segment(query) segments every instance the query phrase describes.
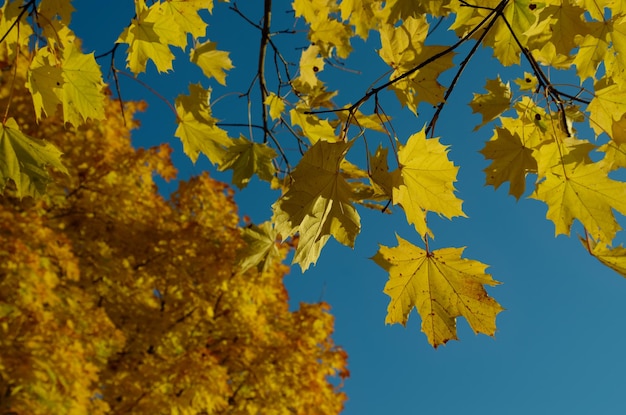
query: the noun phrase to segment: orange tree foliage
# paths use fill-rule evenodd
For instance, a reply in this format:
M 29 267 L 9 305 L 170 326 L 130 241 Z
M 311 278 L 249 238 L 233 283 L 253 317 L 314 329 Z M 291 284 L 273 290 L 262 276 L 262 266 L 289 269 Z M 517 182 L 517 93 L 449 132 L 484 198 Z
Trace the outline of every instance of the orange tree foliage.
M 0 90 L 0 105 L 7 105 L 10 93 L 23 132 L 34 138 L 45 137 L 62 151 L 67 174 L 58 173 L 42 198 L 19 200 L 15 186 L 8 186 L 0 200 L 0 414 L 125 414 L 129 413 L 228 414 L 331 414 L 340 412 L 345 397 L 331 379 L 347 376 L 345 353 L 331 342 L 333 320 L 325 304 L 301 304 L 299 311 L 290 312 L 282 279 L 288 269 L 282 262 L 288 249 L 279 247 L 243 268 L 237 254 L 246 244 L 230 189 L 204 174 L 181 184 L 168 201 L 158 193 L 152 175 L 173 179 L 176 174 L 166 144 L 146 150 L 133 150 L 118 102 L 105 100 L 105 121 L 91 121 L 73 131 L 66 130 L 60 117 L 47 117 L 37 125 L 27 89 L 8 84 L 5 77 Z M 126 116 L 143 106 L 127 102 Z
M 483 287 L 497 284 L 480 261 L 463 258 L 461 248 L 430 249 L 438 216 L 450 219 L 466 216 L 456 190 L 458 167 L 434 132 L 466 68 L 481 46 L 493 50 L 492 71 L 503 70 L 485 81 L 485 90 L 476 90 L 469 106 L 483 118 L 478 128 L 491 127 L 494 132 L 481 151 L 487 160 L 486 184 L 497 188 L 505 184 L 516 200 L 524 196 L 544 202 L 556 234 L 569 235 L 575 221 L 581 226 L 584 249 L 617 272 L 626 275 L 626 250 L 615 242 L 620 226 L 614 213 L 626 214 L 626 183 L 612 172 L 626 166 L 626 2 L 615 0 L 311 0 L 245 2 L 226 5 L 210 0 L 134 0 L 134 16 L 120 16 L 127 24 L 108 51 L 84 52 L 73 30 L 71 0 L 5 0 L 0 16 L 0 61 L 17 89 L 26 84 L 36 121 L 45 125 L 46 116 L 59 116 L 70 129 L 106 117 L 104 67 L 110 74 L 111 90 L 121 93 L 120 75 L 143 78 L 144 73 L 176 71 L 184 55 L 207 79 L 196 79 L 175 98 L 161 96 L 176 117 L 175 136 L 181 140 L 185 153 L 194 163 L 202 153 L 220 170 L 233 170 L 233 183 L 242 190 L 254 175 L 281 189 L 270 221 L 248 230 L 244 269 L 274 253 L 273 242 L 278 236 L 297 245 L 293 261 L 304 270 L 316 262 L 330 238 L 352 248 L 361 230 L 360 208 L 371 208 L 385 212 L 397 207 L 414 227 L 416 244 L 400 238 L 397 247 L 381 247 L 373 259 L 389 274 L 384 291 L 390 296 L 386 322 L 405 324 L 413 308 L 421 315 L 423 331 L 434 348 L 456 338 L 456 319 L 464 316 L 474 331 L 493 336 L 501 307 Z M 33 120 L 19 120 L 19 108 L 8 104 L 0 128 L 0 186 L 15 185 L 16 196 L 41 196 L 51 179 L 44 165 L 65 171 L 60 151 L 48 141 L 35 141 L 27 136 Z M 215 116 L 210 83 L 231 87 L 230 71 L 239 65 L 219 45 L 219 32 L 206 36 L 210 20 L 227 16 L 258 31 L 257 65 L 241 65 L 249 69 L 243 93 L 244 110 L 229 110 L 222 122 Z M 373 45 L 370 57 L 384 66 L 381 76 L 363 80 L 364 89 L 347 98 L 340 76 L 355 74 L 335 70 L 349 61 L 355 45 Z M 404 115 L 416 116 L 425 127 L 399 137 L 392 121 Z M 292 13 L 275 23 L 278 7 L 291 8 Z M 392 99 L 407 109 L 389 114 Z M 437 35 L 447 26 L 448 35 Z

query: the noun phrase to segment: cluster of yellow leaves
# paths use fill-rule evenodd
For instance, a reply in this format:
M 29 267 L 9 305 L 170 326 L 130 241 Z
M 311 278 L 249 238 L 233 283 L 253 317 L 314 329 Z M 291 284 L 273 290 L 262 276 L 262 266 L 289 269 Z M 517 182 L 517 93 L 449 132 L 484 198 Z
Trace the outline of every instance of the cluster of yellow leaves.
M 392 149 L 399 168 L 392 171 L 387 162 L 388 149 L 380 148 L 368 158 L 367 170 L 346 161 L 354 142 L 368 130 L 390 133 L 385 124 L 390 120 L 378 113 L 365 116 L 369 123 L 361 122 L 360 104 L 324 120 L 315 109 L 333 107 L 328 101 L 339 91 L 326 90 L 323 78 L 324 59 L 345 56 L 352 37 L 366 38 L 375 32 L 380 38 L 379 56 L 391 68 L 389 81 L 364 96 L 365 100 L 387 88 L 394 91 L 399 102 L 418 116 L 419 105 L 443 106 L 446 89 L 438 80 L 441 73 L 454 67 L 452 47 L 427 42 L 432 19 L 451 16 L 451 27 L 461 39 L 477 40 L 493 49 L 493 56 L 505 67 L 530 61 L 532 70 L 513 82 L 498 77 L 486 80 L 486 93 L 476 92 L 469 106 L 483 118 L 475 130 L 497 121 L 493 136 L 481 151 L 490 164 L 485 170 L 487 183 L 497 188 L 507 182 L 510 194 L 518 199 L 527 193 L 529 173 L 536 178 L 529 196 L 547 203 L 547 218 L 555 224 L 556 234 L 570 234 L 575 219 L 583 225 L 589 252 L 626 277 L 626 256 L 623 248 L 610 246 L 620 228 L 613 212 L 626 213 L 626 184 L 609 174 L 626 165 L 626 82 L 626 9 L 620 1 L 593 2 L 551 0 L 539 3 L 528 0 L 493 0 L 480 2 L 343 0 L 300 0 L 293 3 L 296 14 L 308 22 L 313 45 L 303 52 L 294 86 L 301 99 L 291 111 L 291 121 L 312 144 L 324 139 L 347 150 L 339 156 L 319 151 L 317 143 L 307 151 L 275 208 L 275 222 L 280 233 L 292 234 L 300 230 L 301 253 L 293 259 L 305 267 L 316 260 L 324 241 L 331 236 L 352 247 L 353 237 L 338 236 L 345 227 L 342 217 L 351 214 L 352 203 L 376 208 L 386 201 L 401 207 L 422 238 L 433 237 L 426 218 L 429 211 L 447 217 L 464 216 L 453 186 L 458 168 L 446 157 L 447 149 L 434 138 L 426 138 L 423 130 Z M 385 291 L 391 298 L 387 321 L 404 323 L 413 306 L 422 316 L 423 328 L 434 347 L 455 337 L 454 318 L 464 316 L 476 331 L 492 335 L 499 306 L 483 293 L 481 284 L 493 285 L 485 278 L 476 278 L 478 303 L 464 309 L 434 281 L 457 279 L 469 284 L 476 275 L 462 271 L 444 272 L 441 263 L 460 258 L 460 251 L 425 251 L 402 240 L 397 248 L 381 247 L 375 261 L 389 272 L 390 280 Z M 554 88 L 561 74 L 546 76 L 538 64 L 560 70 L 573 68 L 578 83 L 593 81 L 593 90 L 566 86 L 563 91 Z M 323 164 L 329 189 L 346 189 L 338 193 L 319 190 L 308 181 Z M 599 145 L 576 135 L 577 122 L 592 128 Z M 349 125 L 357 125 L 360 133 L 352 139 L 345 134 Z M 409 272 L 402 266 L 404 258 L 416 268 Z M 434 304 L 446 311 L 433 314 Z M 328 30 L 334 30 L 334 37 L 326 36 Z M 333 217 L 334 206 L 342 206 Z M 316 223 L 315 233 L 309 224 Z
M 120 413 L 240 414 L 261 413 L 337 414 L 341 411 L 345 397 L 330 379 L 347 376 L 345 353 L 330 340 L 334 322 L 325 304 L 301 304 L 299 310 L 291 312 L 282 279 L 288 269 L 282 262 L 288 250 L 275 244 L 276 234 L 266 225 L 241 229 L 231 189 L 204 174 L 180 185 L 168 201 L 158 193 L 153 177 L 157 174 L 168 180 L 176 176 L 167 145 L 136 150 L 130 146 L 130 135 L 117 101 L 105 100 L 106 121 L 92 121 L 73 131 L 66 131 L 61 117 L 46 117 L 37 126 L 26 88 L 0 88 L 0 104 L 6 105 L 11 90 L 13 105 L 19 108 L 26 134 L 36 140 L 43 136 L 63 150 L 67 175 L 59 171 L 43 197 L 20 199 L 15 186 L 7 185 L 0 203 L 0 412 L 20 414 L 85 413 L 93 414 Z M 127 118 L 143 105 L 126 103 Z
M 243 269 L 265 269 L 278 254 L 273 247 L 273 239 L 293 237 L 297 244 L 294 261 L 304 269 L 315 263 L 330 237 L 351 248 L 361 228 L 357 205 L 385 210 L 388 204 L 402 209 L 424 243 L 426 250 L 402 242 L 398 248 L 381 247 L 379 263 L 398 281 L 395 249 L 399 249 L 428 268 L 439 267 L 446 281 L 457 280 L 470 285 L 489 285 L 483 270 L 465 273 L 463 266 L 444 274 L 438 264 L 461 258 L 457 247 L 430 252 L 427 241 L 435 235 L 428 224 L 428 211 L 449 219 L 464 215 L 461 200 L 454 194 L 458 168 L 448 157 L 448 149 L 436 138 L 428 136 L 456 81 L 446 87 L 439 78 L 458 64 L 453 61 L 458 44 L 477 41 L 493 49 L 493 55 L 504 67 L 528 63 L 531 70 L 512 82 L 499 76 L 486 81 L 486 93 L 476 92 L 469 106 L 483 118 L 476 129 L 498 122 L 482 153 L 488 161 L 486 183 L 496 188 L 508 182 L 509 193 L 519 199 L 527 193 L 529 173 L 536 178 L 529 197 L 545 202 L 557 234 L 569 234 L 575 219 L 584 226 L 588 251 L 600 259 L 622 257 L 622 248 L 610 249 L 619 228 L 613 211 L 626 214 L 626 185 L 609 174 L 626 165 L 626 7 L 619 1 L 547 0 L 539 3 L 528 0 L 488 0 L 479 2 L 390 0 L 295 0 L 292 4 L 295 17 L 308 25 L 308 43 L 296 57 L 285 59 L 270 36 L 278 35 L 268 27 L 271 9 L 257 28 L 275 53 L 278 88 L 270 90 L 263 60 L 254 79 L 261 84 L 262 114 L 263 142 L 231 137 L 213 114 L 210 89 L 198 83 L 189 85 L 189 94 L 180 94 L 173 104 L 177 125 L 175 135 L 181 139 L 185 152 L 194 163 L 202 152 L 220 171 L 233 170 L 233 184 L 243 189 L 255 175 L 281 189 L 283 194 L 273 205 L 273 222 L 248 229 L 243 236 L 253 249 L 237 259 Z M 107 97 L 100 69 L 92 54 L 84 53 L 69 26 L 73 9 L 68 0 L 40 0 L 22 8 L 20 1 L 5 1 L 0 18 L 0 31 L 7 34 L 0 47 L 0 61 L 15 69 L 12 76 L 23 77 L 31 102 L 13 102 L 1 127 L 0 187 L 14 183 L 16 196 L 42 195 L 50 180 L 46 165 L 64 171 L 59 151 L 16 114 L 30 106 L 38 123 L 59 115 L 71 129 L 105 117 Z M 146 71 L 150 60 L 160 73 L 174 69 L 175 48 L 189 53 L 189 61 L 199 66 L 205 76 L 225 86 L 227 72 L 234 67 L 228 53 L 206 38 L 207 23 L 203 17 L 213 12 L 213 1 L 191 0 L 135 1 L 135 16 L 117 40 L 117 45 L 126 45 L 126 66 L 136 76 Z M 455 337 L 454 319 L 463 315 L 477 331 L 493 335 L 499 305 L 476 287 L 477 304 L 463 308 L 434 286 L 416 296 L 395 288 L 385 290 L 392 298 L 387 322 L 404 322 L 414 305 L 425 323 L 433 320 L 424 298 L 446 310 L 435 323 L 422 326 L 434 347 Z M 381 43 L 376 53 L 389 69 L 389 80 L 370 88 L 355 105 L 338 108 L 334 101 L 340 92 L 327 86 L 324 79 L 331 67 L 351 56 L 354 38 L 368 39 L 373 33 Z M 386 88 L 393 91 L 400 104 L 419 116 L 421 106 L 438 109 L 429 127 L 404 139 L 395 136 L 378 97 Z M 358 139 L 367 142 L 374 133 L 386 135 L 389 148 L 380 147 L 360 163 L 350 162 Z M 283 125 L 297 141 L 301 154 L 293 167 L 275 133 Z M 460 41 L 452 46 L 432 43 L 433 21 L 447 22 Z M 566 69 L 583 88 L 567 87 L 563 92 L 555 87 L 557 76 L 540 68 Z M 423 287 L 438 274 L 418 268 L 405 285 Z M 577 137 L 576 127 L 581 124 L 590 127 L 597 142 Z M 364 102 L 375 101 L 373 113 L 364 113 Z M 458 76 L 474 52 L 473 48 L 460 66 Z M 298 64 L 291 74 L 289 59 Z

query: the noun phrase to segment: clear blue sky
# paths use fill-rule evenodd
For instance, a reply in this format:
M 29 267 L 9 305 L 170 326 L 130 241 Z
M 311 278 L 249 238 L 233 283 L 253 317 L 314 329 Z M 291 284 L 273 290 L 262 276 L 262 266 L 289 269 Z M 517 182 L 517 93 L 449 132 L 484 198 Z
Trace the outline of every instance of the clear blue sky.
M 466 106 L 474 92 L 481 92 L 486 78 L 506 77 L 529 68 L 514 68 L 504 71 L 490 59 L 489 50 L 482 50 L 470 64 L 440 118 L 436 131 L 442 142 L 451 146 L 450 156 L 460 168 L 457 189 L 468 218 L 451 221 L 435 219 L 430 223 L 436 236 L 431 248 L 467 246 L 465 256 L 491 265 L 487 271 L 503 284 L 488 290 L 505 309 L 497 318 L 498 330 L 495 338 L 474 334 L 463 319 L 458 321 L 459 340 L 433 351 L 420 331 L 420 317 L 413 312 L 406 327 L 384 325 L 388 297 L 382 293 L 387 275 L 368 258 L 376 253 L 378 243 L 395 247 L 395 233 L 417 244 L 420 240 L 399 209 L 393 216 L 361 209 L 362 232 L 353 251 L 334 242 L 327 244 L 317 265 L 302 275 L 295 266 L 286 281 L 294 308 L 301 301 L 314 302 L 321 299 L 329 303 L 336 318 L 335 342 L 348 351 L 351 376 L 344 386 L 349 398 L 344 415 L 412 413 L 459 414 L 620 414 L 626 412 L 626 361 L 623 356 L 626 349 L 626 280 L 600 264 L 582 249 L 574 228 L 572 238 L 554 237 L 554 225 L 545 219 L 546 205 L 523 197 L 519 202 L 507 194 L 506 185 L 497 191 L 483 185 L 486 162 L 478 152 L 491 134 L 491 126 L 472 132 L 481 119 Z M 244 91 L 255 72 L 258 34 L 224 4 L 217 4 L 207 33 L 220 49 L 230 50 L 235 67 L 228 76 L 229 90 Z M 194 166 L 182 155 L 181 145 L 173 135 L 176 120 L 166 106 L 134 81 L 121 78 L 124 99 L 146 99 L 150 107 L 141 117 L 143 127 L 134 134 L 136 144 L 144 147 L 170 141 L 182 178 L 207 170 L 218 179 L 228 181 L 229 175 L 217 173 L 204 158 Z M 98 2 L 77 0 L 73 28 L 83 40 L 85 51 L 106 52 L 134 14 L 131 0 Z M 360 76 L 326 69 L 320 77 L 331 84 L 339 81 L 344 89 L 338 103 L 354 102 L 385 69 L 373 51 L 377 41 L 373 36 L 367 44 L 357 41 L 354 46 L 365 50 L 349 61 L 347 67 L 363 71 Z M 185 63 L 186 57 L 180 53 L 173 74 L 156 76 L 153 67 L 140 78 L 173 101 L 178 93 L 187 92 L 187 83 L 200 83 L 214 88 L 213 99 L 228 91 Z M 270 203 L 276 196 L 263 184 L 255 183 L 236 197 L 241 212 L 260 222 L 270 218 Z M 415 118 L 407 109 L 398 113 L 390 102 L 385 108 L 395 116 L 393 124 L 402 140 L 428 123 L 428 117 Z M 215 114 L 226 122 L 246 122 L 244 102 L 231 94 L 214 107 Z M 275 0 L 275 29 L 290 29 L 289 1 Z M 257 21 L 263 3 L 259 1 L 241 1 L 239 7 Z M 295 40 L 284 40 L 285 50 L 297 62 L 296 46 L 307 46 L 302 36 Z M 448 39 L 445 21 L 438 36 Z M 123 53 L 119 54 L 118 66 L 123 67 Z

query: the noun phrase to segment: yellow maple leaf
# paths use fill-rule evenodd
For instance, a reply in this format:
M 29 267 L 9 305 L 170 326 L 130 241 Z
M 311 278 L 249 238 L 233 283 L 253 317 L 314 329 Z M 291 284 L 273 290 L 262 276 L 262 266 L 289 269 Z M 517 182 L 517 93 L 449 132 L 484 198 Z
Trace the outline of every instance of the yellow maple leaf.
M 83 54 L 75 44 L 67 44 L 63 50 L 62 73 L 64 82 L 62 86 L 62 101 L 64 120 L 78 126 L 88 119 L 103 119 L 105 115 L 104 104 L 105 97 L 103 91 L 104 85 L 100 67 L 95 60 L 94 53 Z
M 200 152 L 206 155 L 212 163 L 218 164 L 222 162 L 227 147 L 231 144 L 231 140 L 225 131 L 216 125 L 217 120 L 212 115 L 209 103 L 211 91 L 205 89 L 200 85 L 189 85 L 190 95 L 179 95 L 175 104 L 178 117 L 178 126 L 175 135 L 182 140 L 184 153 L 195 163 Z
M 269 112 L 271 119 L 275 120 L 280 118 L 285 108 L 285 104 L 282 98 L 275 94 L 276 93 L 271 92 L 266 98 L 264 103 L 269 106 Z
M 612 248 L 603 243 L 597 243 L 593 241 L 583 240 L 583 245 L 591 245 L 590 254 L 600 261 L 602 263 L 615 271 L 624 277 L 626 277 L 626 248 L 620 245 Z
M 0 11 L 0 32 L 4 38 L 3 42 L 0 45 L 2 52 L 2 56 L 6 56 L 11 62 L 15 59 L 17 51 L 22 50 L 28 50 L 29 45 L 33 31 L 27 20 L 29 13 L 23 13 L 24 3 L 17 1 L 5 1 Z
M 302 134 L 313 144 L 320 140 L 335 142 L 338 138 L 335 133 L 335 129 L 328 120 L 321 119 L 313 114 L 307 114 L 305 108 L 297 107 L 289 111 L 292 125 L 299 126 L 302 130 Z
M 260 270 L 264 270 L 282 256 L 276 242 L 278 236 L 276 231 L 271 222 L 267 221 L 257 226 L 253 224 L 241 229 L 241 233 L 246 246 L 239 251 L 237 256 L 239 265 L 242 273 L 255 266 Z
M 229 57 L 229 53 L 224 51 L 220 51 L 216 49 L 216 43 L 208 41 L 196 46 L 191 53 L 191 61 L 199 66 L 205 75 L 210 78 L 213 77 L 222 85 L 226 84 L 225 79 L 226 75 L 224 71 L 234 68 Z
M 469 105 L 472 109 L 473 113 L 480 113 L 482 117 L 482 122 L 474 128 L 474 132 L 489 122 L 493 120 L 510 107 L 511 93 L 509 84 L 504 84 L 498 75 L 497 79 L 487 80 L 485 88 L 488 92 L 487 94 L 475 94 Z
M 252 176 L 255 174 L 261 179 L 270 182 L 274 176 L 275 170 L 272 161 L 277 155 L 273 149 L 264 144 L 256 143 L 241 137 L 233 140 L 227 149 L 219 168 L 222 171 L 229 169 L 233 170 L 233 175 L 232 182 L 240 189 L 246 187 Z
M 64 173 L 68 173 L 60 159 L 61 153 L 52 143 L 30 137 L 21 132 L 15 119 L 9 118 L 0 128 L 0 188 L 4 189 L 10 179 L 16 186 L 17 197 L 21 197 L 29 195 L 35 197 L 43 195 L 47 185 L 51 180 L 45 166 L 49 165 Z
M 519 86 L 520 91 L 533 91 L 537 88 L 538 82 L 536 76 L 528 72 L 524 72 L 524 76 L 513 81 Z
M 299 232 L 299 240 L 293 262 L 300 264 L 303 271 L 316 262 L 322 248 L 331 235 L 340 243 L 352 247 L 357 235 L 360 231 L 360 217 L 351 202 L 352 192 L 351 187 L 339 172 L 340 164 L 351 144 L 342 142 L 333 143 L 319 140 L 304 155 L 292 174 L 293 182 L 285 194 L 273 205 L 274 213 L 273 223 L 283 238 Z
M 26 85 L 31 93 L 35 110 L 36 118 L 39 121 L 44 113 L 48 116 L 52 116 L 56 113 L 58 104 L 61 104 L 62 88 L 64 81 L 61 68 L 57 65 L 52 65 L 50 60 L 54 58 L 46 47 L 36 51 L 29 68 L 27 72 L 27 80 Z
M 390 297 L 386 319 L 387 324 L 399 323 L 405 325 L 414 306 L 422 319 L 421 329 L 426 335 L 430 344 L 435 348 L 451 340 L 457 340 L 456 318 L 461 316 L 465 318 L 475 333 L 482 333 L 493 336 L 496 330 L 496 316 L 503 309 L 493 298 L 489 297 L 483 286 L 500 284 L 485 272 L 487 265 L 474 260 L 462 258 L 463 248 L 446 248 L 428 252 L 397 236 L 398 247 L 380 246 L 379 251 L 372 259 L 389 273 L 389 279 L 383 291 Z
M 577 73 L 581 80 L 581 82 L 588 78 L 594 78 L 599 64 L 602 62 L 609 49 L 609 44 L 607 40 L 606 26 L 598 22 L 590 22 L 586 24 L 592 29 L 591 33 L 584 35 L 578 43 L 578 51 L 575 56 L 573 63 L 576 65 Z
M 401 147 L 398 152 L 399 168 L 394 174 L 393 195 L 393 203 L 401 205 L 409 223 L 414 225 L 420 236 L 432 235 L 426 224 L 426 213 L 430 211 L 449 218 L 456 216 L 465 216 L 461 207 L 463 201 L 454 195 L 454 184 L 458 168 L 447 158 L 447 147 L 439 143 L 439 138 L 427 139 L 423 130 L 410 136 L 405 146 Z
M 181 44 L 180 36 L 185 34 L 178 30 L 178 26 L 173 19 L 166 18 L 160 9 L 160 1 L 147 8 L 144 0 L 136 0 L 137 15 L 115 43 L 125 43 L 129 45 L 127 59 L 127 66 L 135 75 L 145 71 L 148 59 L 152 60 L 159 72 L 166 72 L 172 69 L 172 63 L 174 56 L 169 47 L 168 41 Z
M 606 133 L 612 137 L 613 127 L 614 123 L 622 118 L 626 113 L 626 90 L 618 85 L 609 81 L 605 77 L 594 84 L 595 93 L 593 98 L 587 107 L 590 117 L 590 125 L 596 134 Z
M 536 191 L 529 197 L 544 201 L 548 206 L 547 218 L 555 224 L 555 234 L 569 234 L 574 219 L 579 220 L 591 236 L 596 240 L 611 241 L 620 228 L 615 220 L 612 209 L 626 215 L 626 184 L 609 178 L 606 171 L 599 164 L 591 163 L 581 163 L 574 160 L 567 164 L 563 163 L 549 170 L 546 174 L 546 179 L 537 184 Z
M 300 73 L 298 79 L 311 87 L 315 87 L 319 82 L 316 74 L 324 69 L 324 61 L 320 54 L 320 49 L 317 45 L 312 45 L 303 51 L 300 59 L 299 66 Z
M 207 23 L 203 21 L 198 12 L 204 9 L 212 10 L 212 3 L 204 0 L 168 0 L 160 4 L 160 10 L 166 18 L 173 20 L 183 34 L 189 33 L 195 38 L 199 38 L 205 36 L 207 27 Z M 176 45 L 182 48 L 186 47 L 186 41 Z
M 100 68 L 95 59 L 93 54 L 83 54 L 73 42 L 67 42 L 62 52 L 61 60 L 47 49 L 39 49 L 35 54 L 27 73 L 27 80 L 26 85 L 32 94 L 35 111 L 38 121 L 42 116 L 42 112 L 49 116 L 54 114 L 60 104 L 62 108 L 64 121 L 77 126 L 83 124 L 88 118 L 95 119 L 103 119 L 105 115 L 104 110 L 104 85 Z
M 337 113 L 338 119 L 345 123 L 346 122 L 364 129 L 369 129 L 383 133 L 387 132 L 383 124 L 390 121 L 392 118 L 382 114 L 374 114 L 366 115 L 358 110 L 354 112 L 341 111 Z M 346 107 L 351 106 L 348 103 Z
M 363 39 L 367 39 L 370 30 L 375 28 L 377 23 L 377 17 L 376 15 L 379 10 L 380 4 L 377 0 L 343 0 L 340 4 L 341 18 L 345 21 L 349 20 L 350 24 L 354 26 L 355 33 Z
M 392 201 L 393 189 L 393 177 L 389 170 L 387 159 L 388 149 L 381 146 L 379 146 L 375 154 L 370 157 L 370 164 L 371 168 L 370 177 L 371 184 L 374 190 L 374 196 Z
M 523 140 L 518 134 L 514 134 L 510 131 L 504 128 L 496 128 L 494 135 L 491 140 L 486 143 L 484 148 L 480 151 L 486 159 L 492 160 L 492 163 L 484 170 L 486 174 L 486 185 L 492 185 L 496 189 L 503 183 L 509 181 L 509 193 L 519 199 L 523 194 L 525 190 L 527 172 L 536 172 L 537 168 L 537 164 L 532 155 L 532 149 L 526 146 Z
M 44 16 L 45 20 L 53 20 L 58 16 L 61 21 L 66 25 L 69 25 L 73 11 L 75 10 L 69 1 L 65 0 L 42 0 L 38 7 L 38 15 Z

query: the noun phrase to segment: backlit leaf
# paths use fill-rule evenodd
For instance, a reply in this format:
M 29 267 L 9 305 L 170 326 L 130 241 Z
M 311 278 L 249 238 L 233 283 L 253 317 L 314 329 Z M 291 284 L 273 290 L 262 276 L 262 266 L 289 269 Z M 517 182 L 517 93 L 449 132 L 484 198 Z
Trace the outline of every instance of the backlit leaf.
M 222 171 L 229 169 L 234 171 L 232 181 L 238 188 L 242 189 L 246 187 L 251 177 L 255 174 L 261 179 L 270 182 L 274 176 L 275 170 L 272 161 L 277 155 L 273 149 L 264 144 L 256 143 L 242 137 L 232 140 L 227 149 L 219 168 Z
M 191 84 L 189 95 L 180 95 L 176 100 L 176 108 L 178 115 L 178 126 L 175 135 L 182 140 L 184 152 L 194 163 L 201 152 L 207 156 L 212 163 L 218 164 L 222 162 L 227 147 L 231 144 L 231 140 L 225 131 L 216 125 L 217 120 L 212 117 L 211 109 L 209 104 L 211 91 L 203 88 L 199 85 Z
M 350 186 L 339 173 L 339 166 L 351 144 L 342 142 L 332 143 L 319 140 L 304 155 L 292 175 L 293 182 L 285 194 L 273 205 L 274 213 L 273 223 L 283 238 L 299 232 L 299 240 L 293 263 L 298 263 L 304 271 L 317 261 L 322 248 L 331 235 L 340 243 L 352 247 L 357 235 L 360 231 L 360 218 L 351 202 L 352 192 Z
M 17 123 L 13 118 L 9 118 L 0 128 L 0 186 L 4 189 L 10 179 L 16 184 L 17 197 L 30 196 L 37 197 L 43 195 L 47 185 L 51 180 L 46 168 L 49 164 L 61 172 L 68 173 L 60 159 L 61 153 L 52 143 L 30 137 L 21 132 Z
M 383 291 L 390 297 L 386 320 L 387 324 L 399 323 L 405 325 L 412 310 L 416 308 L 422 320 L 421 328 L 426 335 L 430 344 L 435 348 L 449 341 L 457 339 L 456 317 L 464 317 L 474 332 L 494 336 L 496 329 L 496 316 L 503 309 L 493 298 L 489 297 L 483 286 L 499 284 L 484 272 L 488 266 L 477 261 L 462 258 L 463 248 L 446 248 L 428 252 L 397 236 L 398 246 L 394 247 L 380 246 L 379 251 L 372 259 L 389 273 L 389 279 Z
M 398 152 L 399 168 L 395 173 L 393 188 L 393 203 L 401 205 L 406 214 L 408 222 L 414 225 L 420 236 L 433 235 L 426 225 L 426 213 L 430 211 L 449 218 L 456 216 L 465 216 L 461 207 L 463 201 L 454 195 L 454 185 L 458 168 L 447 158 L 447 147 L 439 143 L 439 138 L 427 139 L 423 130 L 410 136 L 405 146 L 402 146 Z
M 227 52 L 216 50 L 216 43 L 208 41 L 195 47 L 192 52 L 191 57 L 191 61 L 197 64 L 202 70 L 205 75 L 210 78 L 215 78 L 220 84 L 225 85 L 226 74 L 224 71 L 234 68 Z

